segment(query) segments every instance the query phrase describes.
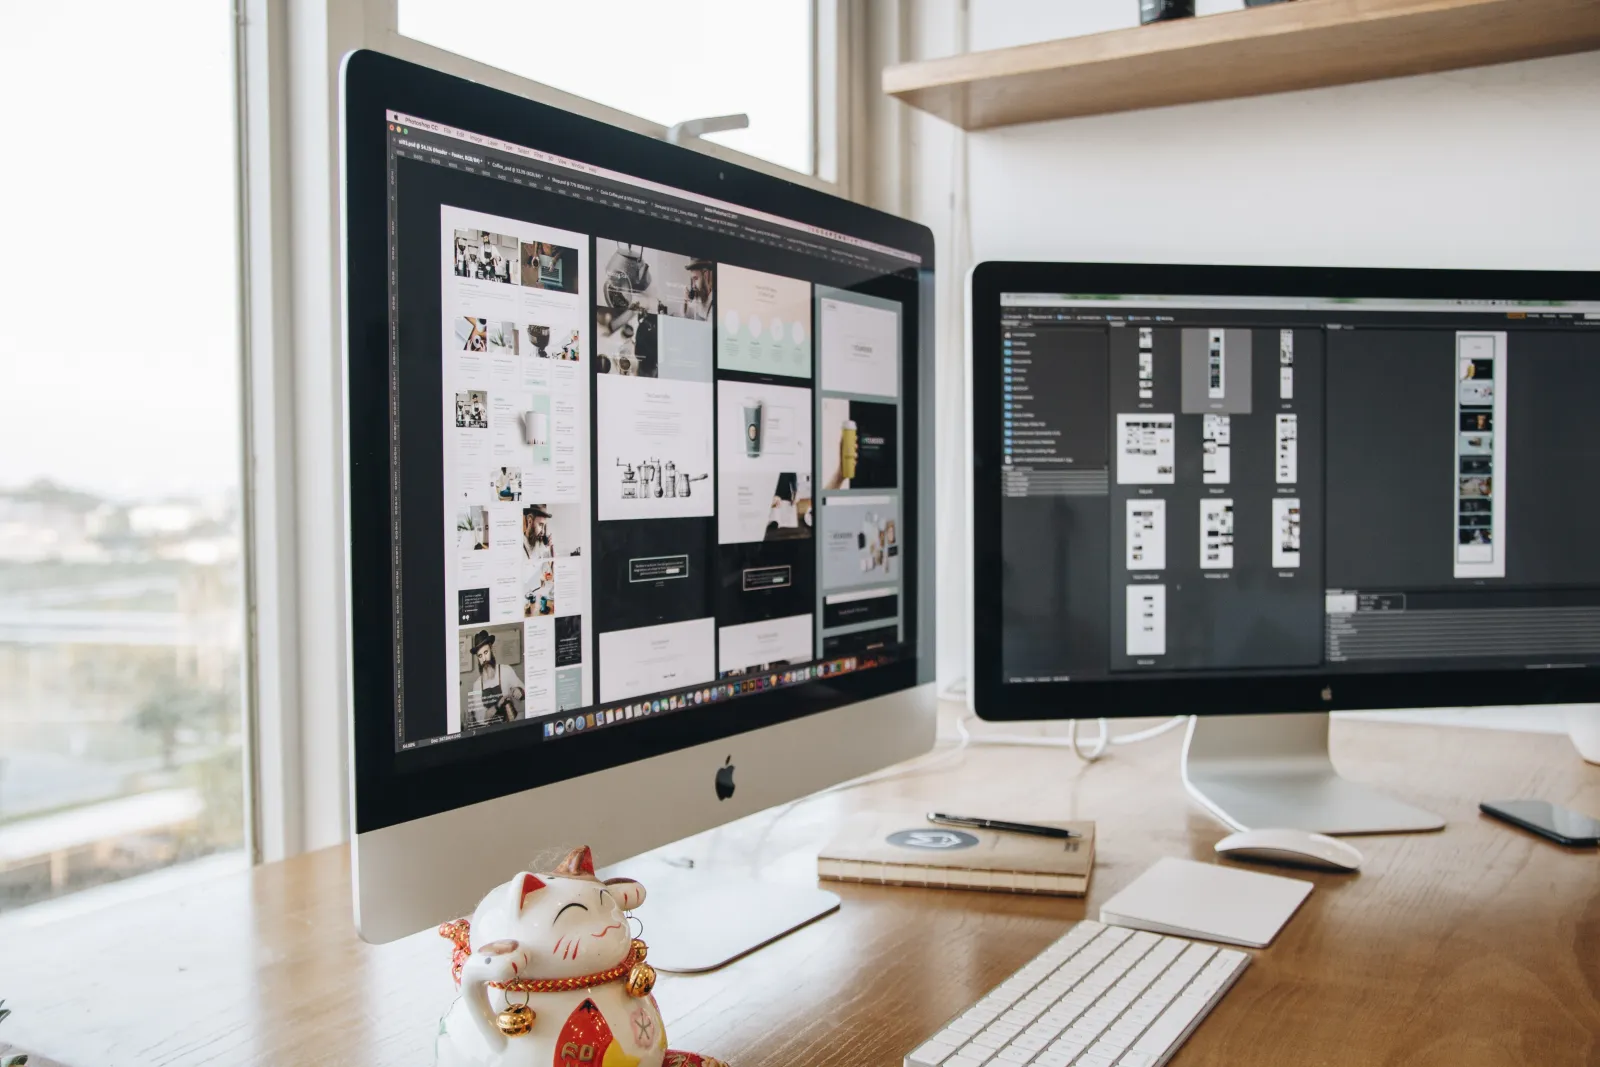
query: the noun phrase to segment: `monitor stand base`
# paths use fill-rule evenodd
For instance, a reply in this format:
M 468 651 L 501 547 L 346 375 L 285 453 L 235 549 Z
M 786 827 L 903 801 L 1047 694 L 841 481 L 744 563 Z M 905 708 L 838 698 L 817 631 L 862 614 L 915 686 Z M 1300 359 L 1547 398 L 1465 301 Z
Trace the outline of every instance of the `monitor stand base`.
M 702 867 L 686 869 L 648 860 L 621 864 L 600 875 L 636 877 L 646 888 L 647 898 L 638 915 L 643 929 L 636 934 L 648 944 L 648 962 L 658 970 L 676 973 L 698 973 L 714 970 L 839 909 L 841 900 L 836 894 L 813 887 L 763 881 Z
M 1326 834 L 1372 834 L 1441 830 L 1444 819 L 1341 777 L 1330 759 L 1328 739 L 1329 715 L 1324 713 L 1195 717 L 1190 720 L 1183 754 L 1182 777 L 1189 794 L 1232 829 L 1295 828 Z

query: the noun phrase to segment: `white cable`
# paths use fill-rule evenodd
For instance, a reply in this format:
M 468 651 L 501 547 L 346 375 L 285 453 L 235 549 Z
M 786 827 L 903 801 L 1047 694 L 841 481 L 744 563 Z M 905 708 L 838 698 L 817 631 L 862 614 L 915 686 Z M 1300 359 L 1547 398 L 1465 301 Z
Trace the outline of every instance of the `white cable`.
M 1091 761 L 1101 755 L 1106 745 L 1125 745 L 1149 740 L 1187 723 L 1189 716 L 1175 716 L 1155 726 L 1123 735 L 1107 736 L 1109 725 L 1105 719 L 1100 719 L 1102 736 L 1096 739 L 1096 747 L 1085 750 L 1077 737 L 1077 720 L 1069 720 L 1066 737 L 1004 734 L 973 735 L 970 743 L 976 745 L 1007 746 L 1019 747 L 1070 748 L 1081 758 Z
M 815 797 L 933 770 L 954 758 L 962 756 L 973 740 L 965 721 L 968 716 L 964 715 L 956 719 L 954 726 L 958 739 L 955 745 L 942 751 L 931 752 L 909 764 L 873 772 L 858 778 L 830 786 L 791 803 L 798 804 Z
M 1074 754 L 1086 762 L 1095 762 L 1103 756 L 1111 740 L 1108 721 L 1101 717 L 1098 721 L 1099 727 L 1099 734 L 1092 749 L 1086 750 L 1080 746 L 1078 732 L 1079 720 L 1069 720 L 1067 737 Z
M 1123 735 L 1119 735 L 1111 739 L 1112 744 L 1123 745 L 1145 741 L 1161 735 L 1187 723 L 1191 716 L 1180 715 L 1172 717 L 1167 721 L 1146 729 Z
M 1150 740 L 1187 723 L 1189 716 L 1174 716 L 1152 727 L 1126 734 L 1110 736 L 1108 719 L 1099 718 L 1100 735 L 1093 748 L 1084 749 L 1077 738 L 1077 720 L 1069 720 L 1067 737 L 1043 737 L 1035 735 L 1017 735 L 995 734 L 974 737 L 965 729 L 966 720 L 976 717 L 968 710 L 957 721 L 957 729 L 963 740 L 960 748 L 965 748 L 968 743 L 1003 746 L 1032 747 L 1070 747 L 1079 757 L 1091 762 L 1101 756 L 1108 745 L 1126 745 Z M 968 695 L 968 680 L 964 675 L 945 684 L 937 693 L 940 700 L 962 700 Z

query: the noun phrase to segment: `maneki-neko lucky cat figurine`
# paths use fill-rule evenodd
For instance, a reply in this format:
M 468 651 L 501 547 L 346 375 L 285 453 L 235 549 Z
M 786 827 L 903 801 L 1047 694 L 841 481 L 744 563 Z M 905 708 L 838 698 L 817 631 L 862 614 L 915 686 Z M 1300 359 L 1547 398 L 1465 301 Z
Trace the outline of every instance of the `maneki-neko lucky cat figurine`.
M 717 1060 L 670 1050 L 657 1005 L 651 993 L 656 973 L 645 960 L 646 945 L 631 936 L 626 913 L 644 903 L 644 886 L 630 879 L 598 879 L 589 848 L 574 849 L 552 873 L 522 873 L 487 893 L 470 918 L 444 924 L 439 931 L 456 945 L 451 966 L 461 994 L 440 1022 L 434 1050 L 438 1067 L 728 1067 Z

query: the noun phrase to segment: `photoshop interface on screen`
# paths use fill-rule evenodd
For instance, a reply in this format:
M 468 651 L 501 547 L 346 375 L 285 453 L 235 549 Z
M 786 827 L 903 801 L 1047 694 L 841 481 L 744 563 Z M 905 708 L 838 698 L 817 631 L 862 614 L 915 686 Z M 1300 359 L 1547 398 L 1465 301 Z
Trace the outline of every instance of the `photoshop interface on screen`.
M 1600 662 L 1600 494 L 1592 493 L 1600 446 L 1589 399 L 1600 389 L 1600 304 L 1006 294 L 1002 300 L 1002 398 L 1003 678 L 1008 682 L 1057 681 L 1145 673 L 1181 676 L 1216 670 L 1273 673 L 1565 666 Z
M 442 587 L 437 658 L 443 698 L 400 700 L 399 747 L 529 724 L 548 738 L 883 664 L 897 657 L 905 635 L 901 352 L 918 257 L 401 114 L 389 113 L 393 407 L 397 441 L 396 514 L 436 511 L 438 525 L 396 540 L 409 579 Z

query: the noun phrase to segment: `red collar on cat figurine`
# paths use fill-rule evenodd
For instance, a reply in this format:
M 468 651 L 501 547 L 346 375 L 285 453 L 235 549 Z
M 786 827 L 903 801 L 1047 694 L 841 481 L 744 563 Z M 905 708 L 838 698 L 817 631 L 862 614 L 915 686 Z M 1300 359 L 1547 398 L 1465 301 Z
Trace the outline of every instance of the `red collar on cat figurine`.
M 647 946 L 642 940 L 634 938 L 626 958 L 616 966 L 592 974 L 572 977 L 539 979 L 519 978 L 506 982 L 491 982 L 490 986 L 509 992 L 532 993 L 562 992 L 594 987 L 626 977 L 626 989 L 630 996 L 641 999 L 652 991 L 656 977 L 654 968 L 646 963 Z M 452 941 L 455 947 L 452 953 L 452 977 L 459 986 L 462 965 L 470 954 L 470 921 L 464 918 L 440 925 L 438 929 L 440 936 Z

